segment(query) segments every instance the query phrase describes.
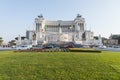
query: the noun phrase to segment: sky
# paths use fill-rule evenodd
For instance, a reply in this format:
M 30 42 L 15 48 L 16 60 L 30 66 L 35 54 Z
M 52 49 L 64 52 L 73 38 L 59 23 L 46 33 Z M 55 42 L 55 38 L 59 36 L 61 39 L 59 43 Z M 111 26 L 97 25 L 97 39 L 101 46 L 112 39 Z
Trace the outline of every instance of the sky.
M 86 22 L 86 26 L 87 30 L 89 30 L 93 31 L 95 36 L 98 36 L 100 33 L 102 37 L 106 37 L 108 38 L 111 34 L 120 34 L 120 0 L 0 0 L 0 37 L 2 37 L 5 42 L 12 40 L 19 35 L 24 36 L 26 35 L 26 30 L 30 30 L 34 29 L 34 20 L 38 15 L 42 14 L 45 19 L 48 20 L 74 20 L 76 16 L 78 13 L 82 15 L 82 17 L 84 17 Z

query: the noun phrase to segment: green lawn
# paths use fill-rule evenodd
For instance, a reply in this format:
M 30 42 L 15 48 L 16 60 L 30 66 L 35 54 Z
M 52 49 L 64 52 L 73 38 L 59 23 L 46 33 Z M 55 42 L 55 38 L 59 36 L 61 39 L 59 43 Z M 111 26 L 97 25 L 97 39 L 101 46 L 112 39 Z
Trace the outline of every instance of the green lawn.
M 91 53 L 73 52 L 47 52 L 41 53 L 43 52 L 30 52 L 32 53 L 23 52 L 19 53 L 19 52 L 14 53 L 13 51 L 0 51 L 0 80 L 120 80 L 120 52 L 110 52 L 104 51 L 101 53 Z

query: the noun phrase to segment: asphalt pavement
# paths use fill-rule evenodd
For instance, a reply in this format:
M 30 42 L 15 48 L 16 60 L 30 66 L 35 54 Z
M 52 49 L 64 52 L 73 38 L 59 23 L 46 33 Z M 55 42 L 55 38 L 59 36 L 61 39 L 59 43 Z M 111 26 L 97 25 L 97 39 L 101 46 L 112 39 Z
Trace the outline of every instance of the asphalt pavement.
M 0 51 L 4 51 L 11 50 L 16 50 L 14 48 L 8 47 L 0 47 Z
M 113 48 L 110 47 L 106 48 L 97 48 L 95 49 L 100 50 L 111 51 L 120 52 L 120 48 Z

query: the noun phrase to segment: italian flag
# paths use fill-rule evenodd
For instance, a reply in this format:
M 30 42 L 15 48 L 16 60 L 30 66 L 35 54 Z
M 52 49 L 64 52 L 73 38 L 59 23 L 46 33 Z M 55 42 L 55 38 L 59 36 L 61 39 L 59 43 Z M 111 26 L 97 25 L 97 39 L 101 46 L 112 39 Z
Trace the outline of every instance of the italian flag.
M 44 25 L 44 31 L 46 31 L 46 25 Z
M 46 24 L 42 29 L 41 31 L 43 32 L 46 31 Z

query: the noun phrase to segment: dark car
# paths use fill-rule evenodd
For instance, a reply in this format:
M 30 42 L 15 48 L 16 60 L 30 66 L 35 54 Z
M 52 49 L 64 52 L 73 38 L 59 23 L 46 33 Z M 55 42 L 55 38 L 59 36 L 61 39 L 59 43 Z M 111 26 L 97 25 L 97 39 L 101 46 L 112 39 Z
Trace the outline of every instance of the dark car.
M 48 44 L 43 45 L 43 48 L 46 49 L 52 48 L 56 48 L 58 46 L 55 44 L 50 43 Z

